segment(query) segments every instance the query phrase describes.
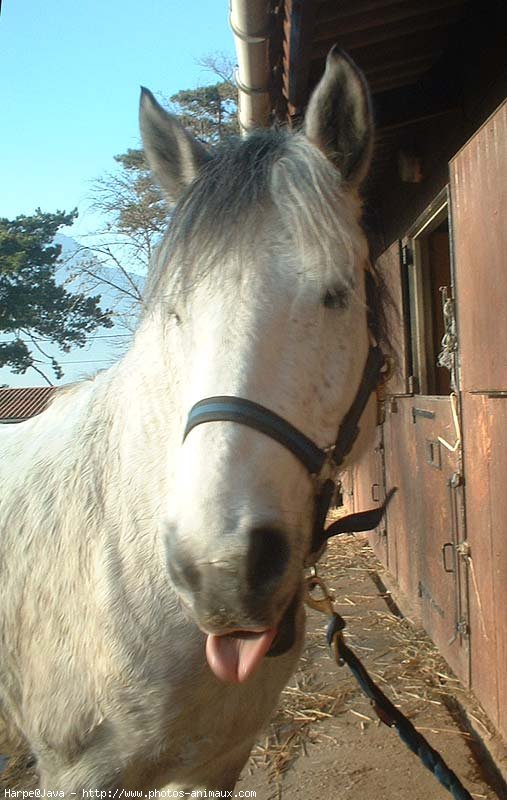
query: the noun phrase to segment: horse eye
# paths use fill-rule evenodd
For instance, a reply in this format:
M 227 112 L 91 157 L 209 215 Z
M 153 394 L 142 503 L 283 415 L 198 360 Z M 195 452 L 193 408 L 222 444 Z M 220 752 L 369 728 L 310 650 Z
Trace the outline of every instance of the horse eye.
M 327 290 L 323 299 L 323 304 L 326 308 L 335 309 L 346 309 L 349 303 L 349 292 L 348 288 L 338 287 L 331 290 Z

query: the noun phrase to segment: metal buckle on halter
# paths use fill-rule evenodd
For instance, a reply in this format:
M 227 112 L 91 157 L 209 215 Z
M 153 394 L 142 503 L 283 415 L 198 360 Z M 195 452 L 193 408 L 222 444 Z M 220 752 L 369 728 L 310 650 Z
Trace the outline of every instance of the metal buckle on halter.
M 327 480 L 331 480 L 336 486 L 336 479 L 338 472 L 338 467 L 333 458 L 336 447 L 336 443 L 322 449 L 323 453 L 325 453 L 325 459 L 319 472 L 315 473 L 311 476 L 315 487 L 316 492 L 318 492 Z

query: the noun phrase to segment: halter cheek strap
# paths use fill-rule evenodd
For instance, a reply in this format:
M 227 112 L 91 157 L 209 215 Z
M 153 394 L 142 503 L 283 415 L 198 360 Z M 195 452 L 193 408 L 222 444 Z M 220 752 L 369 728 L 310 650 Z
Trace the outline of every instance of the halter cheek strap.
M 229 421 L 244 425 L 268 436 L 289 450 L 304 466 L 317 484 L 313 533 L 310 557 L 319 552 L 329 537 L 346 532 L 372 529 L 379 523 L 394 492 L 390 492 L 382 507 L 346 517 L 325 529 L 326 518 L 336 486 L 336 473 L 354 444 L 359 432 L 359 420 L 372 392 L 377 386 L 384 359 L 380 347 L 371 344 L 368 354 L 360 385 L 352 405 L 342 421 L 334 444 L 324 449 L 320 448 L 310 439 L 283 418 L 261 405 L 240 397 L 230 396 L 217 396 L 204 399 L 195 404 L 189 413 L 183 437 L 183 442 L 194 427 L 208 422 Z

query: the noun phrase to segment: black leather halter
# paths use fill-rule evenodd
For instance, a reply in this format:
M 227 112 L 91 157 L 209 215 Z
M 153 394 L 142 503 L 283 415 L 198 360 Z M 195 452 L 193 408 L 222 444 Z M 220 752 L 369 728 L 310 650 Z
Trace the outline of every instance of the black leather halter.
M 192 429 L 201 424 L 214 421 L 230 421 L 243 424 L 267 435 L 281 444 L 293 453 L 303 464 L 311 475 L 316 478 L 320 478 L 326 464 L 339 467 L 350 450 L 359 432 L 358 423 L 371 393 L 377 385 L 384 360 L 379 346 L 370 346 L 369 352 L 358 391 L 351 407 L 341 423 L 335 444 L 323 450 L 292 425 L 272 411 L 261 405 L 235 396 L 215 396 L 204 399 L 195 404 L 189 413 L 183 438 L 184 441 Z
M 231 421 L 247 426 L 272 438 L 290 451 L 300 460 L 317 484 L 314 524 L 311 551 L 312 555 L 319 552 L 328 538 L 340 533 L 373 529 L 380 522 L 386 507 L 394 492 L 389 493 L 383 506 L 377 509 L 347 516 L 325 529 L 326 518 L 336 486 L 336 473 L 354 444 L 359 432 L 359 421 L 371 394 L 377 387 L 384 362 L 384 357 L 379 345 L 371 345 L 368 354 L 360 385 L 352 405 L 341 423 L 335 443 L 327 448 L 322 449 L 287 421 L 263 406 L 248 400 L 233 396 L 215 396 L 204 399 L 195 404 L 190 411 L 184 432 L 183 441 L 197 425 L 214 421 Z

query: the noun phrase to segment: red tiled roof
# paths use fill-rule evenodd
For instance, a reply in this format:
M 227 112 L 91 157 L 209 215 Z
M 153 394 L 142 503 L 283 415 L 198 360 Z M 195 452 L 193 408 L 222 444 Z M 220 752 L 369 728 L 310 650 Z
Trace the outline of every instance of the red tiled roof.
M 49 386 L 44 387 L 16 388 L 0 388 L 0 422 L 12 422 L 25 420 L 42 412 L 48 405 L 57 387 Z

